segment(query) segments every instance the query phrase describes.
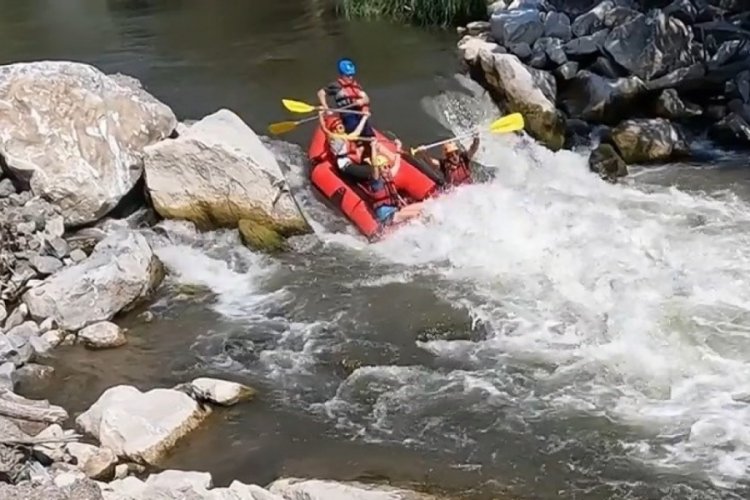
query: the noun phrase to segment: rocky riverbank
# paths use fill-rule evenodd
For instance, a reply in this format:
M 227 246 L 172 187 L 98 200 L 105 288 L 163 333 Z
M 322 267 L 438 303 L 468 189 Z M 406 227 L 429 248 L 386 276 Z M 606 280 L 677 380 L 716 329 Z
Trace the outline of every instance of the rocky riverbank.
M 528 132 L 553 150 L 578 146 L 594 147 L 590 161 L 591 168 L 610 181 L 627 174 L 626 164 L 662 162 L 688 157 L 691 153 L 690 142 L 706 136 L 724 147 L 743 148 L 750 146 L 750 19 L 743 2 L 708 0 L 645 1 L 637 0 L 572 1 L 568 0 L 499 0 L 488 6 L 488 21 L 477 21 L 460 28 L 459 50 L 473 77 L 488 89 L 502 110 L 525 113 Z
M 169 471 L 148 475 L 180 440 L 185 439 L 212 411 L 253 398 L 253 389 L 231 382 L 202 377 L 173 388 L 159 388 L 144 392 L 127 385 L 108 388 L 90 408 L 71 421 L 67 411 L 48 402 L 28 399 L 14 393 L 17 384 L 52 375 L 52 369 L 41 364 L 61 344 L 78 344 L 85 350 L 111 349 L 127 345 L 127 333 L 117 325 L 117 316 L 150 299 L 166 272 L 141 230 L 164 218 L 190 220 L 200 229 L 238 228 L 246 245 L 270 251 L 284 248 L 286 236 L 308 232 L 310 228 L 295 203 L 273 155 L 247 125 L 231 111 L 221 110 L 191 125 L 180 124 L 172 111 L 144 90 L 138 81 L 124 75 L 106 75 L 91 66 L 66 61 L 0 65 L 0 324 L 0 498 L 95 499 L 189 498 L 266 500 L 383 498 L 424 499 L 436 497 L 388 487 L 283 478 L 264 488 L 235 481 L 228 488 L 214 488 L 209 473 Z

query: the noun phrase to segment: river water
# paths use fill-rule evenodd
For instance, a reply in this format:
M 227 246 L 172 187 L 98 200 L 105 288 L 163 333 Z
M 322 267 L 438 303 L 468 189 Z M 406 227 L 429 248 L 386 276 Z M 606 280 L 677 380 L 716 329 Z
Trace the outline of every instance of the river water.
M 748 170 L 740 157 L 703 149 L 714 157 L 700 163 L 636 170 L 625 184 L 611 186 L 587 172 L 584 155 L 572 152 L 551 153 L 524 138 L 484 137 L 479 159 L 489 180 L 428 204 L 430 220 L 411 224 L 380 244 L 368 245 L 315 199 L 304 181 L 305 128 L 281 139 L 269 139 L 319 237 L 298 241 L 298 252 L 271 258 L 244 249 L 232 232 L 196 233 L 188 224 L 166 223 L 147 234 L 171 273 L 151 309 L 157 319 L 147 324 L 137 311 L 121 320 L 129 329 L 129 346 L 95 354 L 73 346 L 56 351 L 56 376 L 47 386 L 28 390 L 78 414 L 111 385 L 168 386 L 202 375 L 224 376 L 256 386 L 260 396 L 252 403 L 215 413 L 210 422 L 181 444 L 165 466 L 211 471 L 219 484 L 234 478 L 263 484 L 281 475 L 374 479 L 429 487 L 467 498 L 497 498 L 507 493 L 522 498 L 735 499 L 750 496 L 750 327 Z M 377 22 L 341 22 L 317 0 L 272 2 L 221 1 L 0 0 L 0 62 L 55 58 L 87 61 L 107 71 L 132 74 L 184 119 L 196 119 L 221 107 L 232 108 L 260 133 L 272 121 L 288 119 L 278 101 L 284 97 L 312 100 L 316 89 L 331 77 L 334 60 L 345 53 L 355 58 L 372 97 L 377 125 L 412 143 L 431 140 L 497 117 L 488 97 L 456 74 L 455 36 Z

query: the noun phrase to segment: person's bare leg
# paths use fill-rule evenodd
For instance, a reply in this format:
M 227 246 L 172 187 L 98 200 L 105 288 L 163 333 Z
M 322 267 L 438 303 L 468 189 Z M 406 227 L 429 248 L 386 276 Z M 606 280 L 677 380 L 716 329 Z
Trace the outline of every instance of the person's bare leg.
M 414 204 L 408 205 L 400 209 L 394 216 L 393 222 L 396 223 L 404 222 L 419 216 L 422 212 L 423 208 L 422 203 L 416 203 Z

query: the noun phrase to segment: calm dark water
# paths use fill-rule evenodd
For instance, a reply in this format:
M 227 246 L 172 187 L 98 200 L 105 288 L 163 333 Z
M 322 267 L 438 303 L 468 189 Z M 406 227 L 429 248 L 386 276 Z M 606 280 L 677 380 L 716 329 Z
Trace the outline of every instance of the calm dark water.
M 730 397 L 750 372 L 750 343 L 740 321 L 750 313 L 738 275 L 746 271 L 747 173 L 741 156 L 705 163 L 639 172 L 631 188 L 604 187 L 583 173 L 581 156 L 541 157 L 545 172 L 514 158 L 515 150 L 499 138 L 486 144 L 483 156 L 507 166 L 498 174 L 504 181 L 447 202 L 441 216 L 447 229 L 440 235 L 416 232 L 374 251 L 350 237 L 328 233 L 298 253 L 272 259 L 244 250 L 230 234 L 198 234 L 177 225 L 149 237 L 172 273 L 151 308 L 157 319 L 147 324 L 135 312 L 120 320 L 130 330 L 128 347 L 95 354 L 73 346 L 55 352 L 56 377 L 46 386 L 27 390 L 69 408 L 74 417 L 113 384 L 133 384 L 142 389 L 173 385 L 198 376 L 213 375 L 248 383 L 260 389 L 257 401 L 215 413 L 207 424 L 179 445 L 165 466 L 210 471 L 222 485 L 234 479 L 263 484 L 283 475 L 389 480 L 400 484 L 422 485 L 465 498 L 490 499 L 509 494 L 523 498 L 746 499 L 750 414 Z M 289 119 L 279 100 L 286 97 L 312 101 L 318 88 L 332 78 L 335 59 L 346 54 L 357 60 L 364 84 L 373 98 L 377 125 L 413 142 L 429 141 L 448 132 L 425 112 L 425 103 L 446 92 L 465 93 L 456 83 L 455 35 L 375 22 L 342 22 L 320 1 L 202 1 L 0 0 L 0 63 L 45 59 L 79 60 L 139 78 L 149 91 L 170 105 L 181 119 L 197 119 L 224 106 L 236 111 L 260 134 L 270 122 Z M 302 169 L 298 147 L 305 147 L 306 128 L 285 136 L 279 150 L 285 164 Z M 478 115 L 489 107 L 484 100 L 454 101 L 452 112 Z M 692 383 L 698 398 L 684 396 Z M 638 189 L 658 192 L 649 199 Z

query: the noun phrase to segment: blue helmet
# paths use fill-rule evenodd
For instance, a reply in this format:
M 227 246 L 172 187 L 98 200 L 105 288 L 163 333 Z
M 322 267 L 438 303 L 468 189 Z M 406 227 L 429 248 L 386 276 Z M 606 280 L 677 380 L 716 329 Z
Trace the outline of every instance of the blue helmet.
M 346 76 L 354 76 L 356 73 L 356 66 L 352 60 L 347 58 L 343 58 L 338 61 L 337 65 L 339 74 Z

